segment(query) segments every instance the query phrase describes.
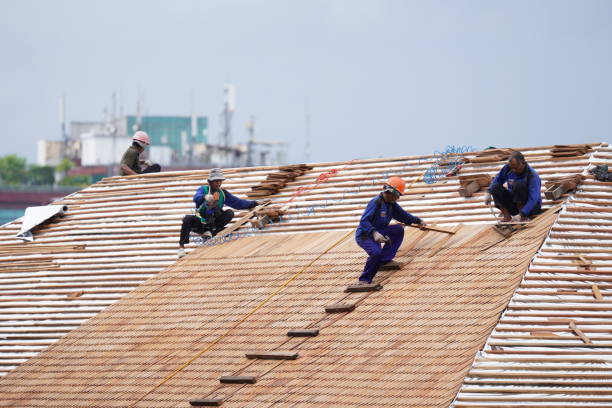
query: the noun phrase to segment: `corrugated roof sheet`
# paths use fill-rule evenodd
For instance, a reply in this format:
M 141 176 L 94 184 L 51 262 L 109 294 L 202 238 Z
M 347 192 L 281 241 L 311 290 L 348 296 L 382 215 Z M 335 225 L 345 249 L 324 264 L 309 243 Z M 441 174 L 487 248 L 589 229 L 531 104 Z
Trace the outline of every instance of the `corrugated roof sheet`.
M 596 181 L 591 177 L 582 184 L 577 192 L 570 198 L 542 248 L 531 264 L 520 285 L 488 340 L 483 352 L 479 352 L 453 407 L 516 407 L 520 406 L 563 407 L 612 407 L 612 287 L 610 275 L 612 271 L 612 183 Z M 592 165 L 608 164 L 612 166 L 612 148 L 599 148 L 592 158 Z

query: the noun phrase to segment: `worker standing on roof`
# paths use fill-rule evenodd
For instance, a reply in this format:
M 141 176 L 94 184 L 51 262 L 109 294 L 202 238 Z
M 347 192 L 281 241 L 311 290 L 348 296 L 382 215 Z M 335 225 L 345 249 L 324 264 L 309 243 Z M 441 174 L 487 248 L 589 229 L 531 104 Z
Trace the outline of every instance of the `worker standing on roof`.
M 147 133 L 143 131 L 137 131 L 132 138 L 132 144 L 126 151 L 122 157 L 120 164 L 120 174 L 124 176 L 148 173 L 160 172 L 161 168 L 159 164 L 152 164 L 150 160 L 140 160 L 140 155 L 151 142 Z
M 406 183 L 399 177 L 391 176 L 384 186 L 383 191 L 369 202 L 361 218 L 356 231 L 356 243 L 365 250 L 369 256 L 366 262 L 363 272 L 359 278 L 359 284 L 370 284 L 382 264 L 386 268 L 397 267 L 398 265 L 393 259 L 402 243 L 404 235 L 404 228 L 401 224 L 389 225 L 390 221 L 394 219 L 405 224 L 413 224 L 426 225 L 421 219 L 410 214 L 400 207 L 397 201 L 404 192 Z
M 485 197 L 485 204 L 490 206 L 492 200 L 502 213 L 504 222 L 514 222 L 527 221 L 533 216 L 541 213 L 541 180 L 538 174 L 526 161 L 522 153 L 518 152 L 513 152 L 510 157 L 508 163 L 504 165 L 489 187 Z M 508 188 L 503 187 L 504 183 L 507 183 Z
M 185 256 L 184 245 L 189 243 L 189 235 L 191 231 L 201 234 L 204 240 L 208 239 L 215 235 L 220 231 L 232 220 L 234 213 L 231 209 L 222 210 L 224 205 L 240 210 L 253 208 L 260 204 L 258 201 L 241 199 L 233 195 L 226 190 L 221 188 L 223 181 L 226 180 L 221 169 L 215 168 L 210 170 L 206 185 L 199 187 L 193 198 L 196 208 L 196 215 L 186 215 L 183 219 L 180 235 L 178 257 L 180 258 Z

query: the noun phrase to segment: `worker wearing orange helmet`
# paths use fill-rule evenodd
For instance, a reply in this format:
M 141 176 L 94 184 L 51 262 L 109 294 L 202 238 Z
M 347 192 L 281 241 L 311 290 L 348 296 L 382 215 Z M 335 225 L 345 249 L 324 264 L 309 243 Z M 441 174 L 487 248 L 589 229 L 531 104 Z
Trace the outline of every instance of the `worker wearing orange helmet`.
M 150 146 L 150 140 L 148 134 L 143 131 L 137 131 L 132 138 L 132 145 L 127 149 L 122 158 L 120 164 L 120 174 L 125 176 L 146 173 L 160 172 L 161 168 L 159 164 L 153 164 L 148 160 L 140 160 L 140 155 L 149 144 Z
M 370 284 L 381 265 L 388 268 L 398 265 L 393 260 L 403 240 L 404 228 L 401 224 L 388 225 L 392 218 L 404 224 L 412 224 L 425 225 L 421 219 L 410 214 L 400 207 L 397 201 L 405 190 L 405 183 L 400 177 L 392 176 L 386 182 L 381 193 L 369 202 L 361 218 L 356 231 L 356 243 L 365 250 L 369 256 L 366 262 L 363 272 L 359 278 L 359 284 Z

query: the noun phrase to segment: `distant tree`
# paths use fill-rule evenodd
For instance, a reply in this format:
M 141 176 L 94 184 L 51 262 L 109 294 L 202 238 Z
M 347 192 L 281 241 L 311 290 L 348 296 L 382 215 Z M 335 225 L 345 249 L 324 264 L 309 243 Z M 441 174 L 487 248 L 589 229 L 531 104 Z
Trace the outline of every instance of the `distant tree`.
M 27 177 L 29 184 L 36 185 L 53 185 L 55 181 L 54 178 L 54 173 L 55 169 L 51 166 L 40 166 L 35 164 L 31 164 L 28 169 L 28 177 Z
M 73 162 L 66 158 L 65 158 L 55 167 L 55 171 L 61 173 L 66 173 L 74 167 L 75 165 Z
M 82 175 L 68 176 L 67 174 L 76 164 L 65 157 L 55 168 L 55 172 L 56 172 L 60 175 L 61 179 L 58 183 L 58 185 L 63 186 L 77 186 L 75 187 L 87 186 L 91 184 L 91 175 Z
M 92 183 L 90 175 L 78 175 L 74 176 L 66 176 L 59 181 L 58 185 L 63 186 L 70 186 L 83 187 L 88 186 Z
M 24 184 L 27 180 L 27 170 L 26 159 L 19 157 L 14 154 L 13 154 L 0 157 L 0 181 L 5 184 L 14 185 Z

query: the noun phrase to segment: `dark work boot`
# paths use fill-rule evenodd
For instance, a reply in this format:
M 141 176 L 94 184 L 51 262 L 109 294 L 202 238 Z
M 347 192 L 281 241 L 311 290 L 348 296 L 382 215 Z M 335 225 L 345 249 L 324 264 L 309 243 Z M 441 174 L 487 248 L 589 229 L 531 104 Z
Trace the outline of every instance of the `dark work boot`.
M 380 266 L 379 269 L 380 271 L 389 270 L 397 270 L 401 269 L 402 266 L 403 265 L 393 260 L 390 261 L 385 263 Z

